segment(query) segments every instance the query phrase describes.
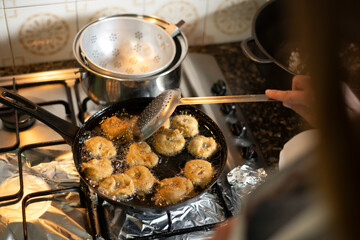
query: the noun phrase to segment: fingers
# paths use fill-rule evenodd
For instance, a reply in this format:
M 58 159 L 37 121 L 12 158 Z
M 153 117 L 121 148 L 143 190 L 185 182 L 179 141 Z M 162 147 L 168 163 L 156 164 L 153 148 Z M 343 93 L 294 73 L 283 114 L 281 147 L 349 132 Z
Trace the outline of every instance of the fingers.
M 308 94 L 302 91 L 290 91 L 273 90 L 269 89 L 265 91 L 265 93 L 269 98 L 281 101 L 283 102 L 284 106 L 289 107 L 293 106 L 294 105 L 303 105 L 307 106 L 311 104 L 309 103 L 310 97 L 309 99 Z
M 290 94 L 291 91 L 286 91 L 278 90 L 268 89 L 265 91 L 265 95 L 266 94 L 268 98 L 276 100 L 283 102 L 287 95 Z
M 265 91 L 265 93 L 269 98 L 281 101 L 285 107 L 289 108 L 293 110 L 305 119 L 311 124 L 313 124 L 313 117 L 311 107 L 311 101 L 309 96 L 306 92 L 302 91 L 290 91 L 273 90 L 269 89 Z
M 313 106 L 312 101 L 313 103 L 313 95 L 309 85 L 310 78 L 306 76 L 302 75 L 297 75 L 293 77 L 292 84 L 292 90 L 285 91 L 281 90 L 277 90 L 269 89 L 264 92 L 268 98 L 276 100 L 281 101 L 285 107 L 292 109 L 304 118 L 311 124 L 313 124 L 313 116 L 311 106 Z

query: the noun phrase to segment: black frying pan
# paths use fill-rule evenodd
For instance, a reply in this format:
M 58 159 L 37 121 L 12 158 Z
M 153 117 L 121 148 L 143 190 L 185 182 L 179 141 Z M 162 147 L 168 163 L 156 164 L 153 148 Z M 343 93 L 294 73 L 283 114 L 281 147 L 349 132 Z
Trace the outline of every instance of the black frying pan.
M 116 201 L 99 191 L 88 182 L 84 173 L 81 168 L 81 158 L 82 140 L 88 132 L 99 126 L 102 120 L 124 110 L 132 115 L 138 115 L 150 102 L 154 98 L 138 98 L 120 102 L 109 106 L 101 110 L 88 119 L 82 128 L 71 123 L 56 116 L 28 100 L 17 94 L 4 88 L 0 88 L 1 93 L 0 98 L 0 102 L 11 107 L 21 110 L 41 121 L 59 133 L 68 144 L 72 146 L 73 158 L 78 172 L 82 180 L 95 192 L 102 198 L 110 203 L 135 210 L 148 211 L 162 211 L 176 208 L 194 201 L 215 183 L 223 171 L 227 158 L 227 147 L 224 136 L 215 122 L 209 117 L 198 109 L 188 105 L 178 106 L 172 115 L 186 113 L 195 117 L 199 123 L 199 134 L 209 137 L 213 136 L 219 145 L 218 151 L 211 157 L 207 160 L 211 162 L 215 170 L 214 176 L 211 182 L 204 188 L 200 189 L 195 188 L 196 192 L 194 196 L 176 204 L 163 206 L 155 205 L 155 203 L 151 198 L 151 194 L 142 201 L 135 197 L 128 200 L 120 201 Z M 153 168 L 153 173 L 160 180 L 180 174 L 184 166 L 187 161 L 196 158 L 189 154 L 185 148 L 182 152 L 175 156 L 171 157 L 165 157 L 158 154 L 160 160 L 158 165 Z

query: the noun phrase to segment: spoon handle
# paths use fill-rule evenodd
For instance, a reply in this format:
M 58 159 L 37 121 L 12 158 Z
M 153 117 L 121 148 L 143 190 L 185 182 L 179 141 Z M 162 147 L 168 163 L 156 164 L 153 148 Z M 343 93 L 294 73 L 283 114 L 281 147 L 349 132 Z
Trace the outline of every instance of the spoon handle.
M 178 105 L 186 105 L 205 104 L 225 103 L 246 102 L 260 102 L 275 101 L 277 100 L 270 99 L 264 94 L 255 94 L 253 95 L 241 95 L 221 96 L 200 97 L 195 97 L 181 98 L 179 101 Z

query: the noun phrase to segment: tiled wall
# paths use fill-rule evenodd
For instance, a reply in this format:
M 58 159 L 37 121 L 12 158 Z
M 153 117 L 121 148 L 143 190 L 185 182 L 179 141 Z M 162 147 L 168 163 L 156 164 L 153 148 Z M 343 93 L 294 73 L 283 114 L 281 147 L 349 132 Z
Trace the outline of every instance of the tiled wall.
M 54 61 L 73 59 L 72 46 L 74 36 L 86 24 L 100 17 L 116 14 L 129 13 L 145 14 L 159 17 L 175 24 L 183 19 L 186 23 L 181 28 L 188 39 L 190 45 L 202 45 L 238 41 L 250 36 L 252 18 L 259 7 L 263 4 L 266 0 L 0 0 L 0 67 Z

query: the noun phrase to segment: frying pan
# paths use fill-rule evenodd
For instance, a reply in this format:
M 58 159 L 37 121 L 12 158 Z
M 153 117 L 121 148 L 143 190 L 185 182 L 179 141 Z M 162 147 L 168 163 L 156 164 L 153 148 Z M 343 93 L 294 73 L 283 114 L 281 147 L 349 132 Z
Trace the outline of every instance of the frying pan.
M 155 204 L 150 194 L 141 200 L 135 197 L 127 200 L 119 201 L 115 200 L 99 191 L 88 182 L 86 177 L 81 168 L 82 163 L 81 159 L 82 155 L 81 152 L 84 136 L 100 125 L 104 118 L 110 117 L 120 112 L 126 112 L 132 115 L 138 115 L 150 103 L 153 98 L 139 98 L 131 99 L 107 106 L 90 117 L 86 123 L 81 127 L 75 125 L 58 117 L 18 94 L 4 88 L 0 88 L 1 93 L 0 98 L 0 102 L 6 105 L 23 111 L 43 122 L 61 135 L 67 144 L 71 145 L 73 154 L 74 162 L 81 179 L 96 193 L 103 199 L 115 205 L 118 205 L 128 210 L 158 212 L 170 210 L 190 203 L 194 201 L 215 183 L 222 173 L 226 163 L 227 157 L 227 145 L 223 133 L 214 121 L 204 113 L 198 109 L 192 106 L 184 105 L 177 107 L 172 116 L 179 114 L 188 114 L 193 116 L 199 121 L 199 134 L 203 135 L 207 137 L 212 136 L 218 144 L 219 148 L 215 154 L 207 159 L 211 163 L 215 170 L 214 176 L 212 180 L 206 187 L 199 189 L 195 188 L 195 195 L 181 202 L 171 205 L 160 206 Z M 187 161 L 195 158 L 188 153 L 186 147 L 182 152 L 172 157 L 166 157 L 159 154 L 159 164 L 151 170 L 159 180 L 180 175 Z

